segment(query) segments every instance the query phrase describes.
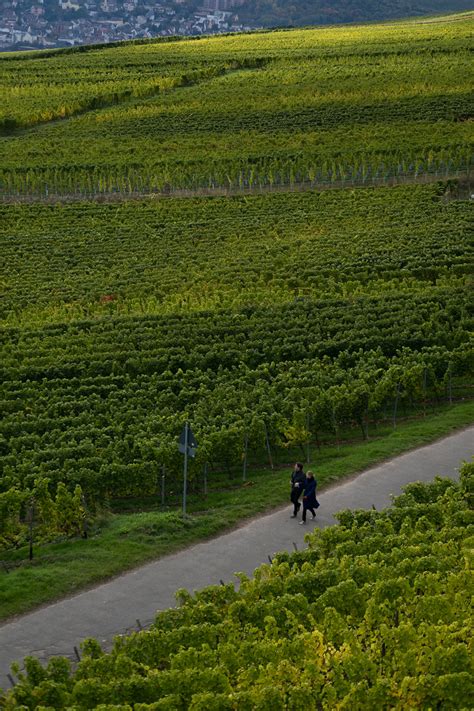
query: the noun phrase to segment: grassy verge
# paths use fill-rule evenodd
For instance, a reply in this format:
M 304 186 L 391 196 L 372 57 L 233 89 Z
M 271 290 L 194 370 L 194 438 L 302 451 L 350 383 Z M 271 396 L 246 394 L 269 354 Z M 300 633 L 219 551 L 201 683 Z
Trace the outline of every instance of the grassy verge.
M 0 619 L 5 619 L 91 586 L 119 573 L 231 528 L 243 520 L 282 504 L 288 499 L 289 468 L 272 470 L 262 468 L 250 471 L 247 482 L 225 490 L 211 491 L 206 499 L 196 496 L 189 498 L 189 517 L 183 520 L 178 511 L 161 512 L 158 508 L 146 512 L 127 514 L 111 514 L 96 522 L 87 540 L 70 540 L 42 546 L 35 549 L 35 559 L 27 562 L 28 552 L 26 548 L 2 554 L 5 564 L 0 573 Z M 319 453 L 314 451 L 311 466 L 316 472 L 320 488 L 341 478 L 358 472 L 374 464 L 421 445 L 468 425 L 474 421 L 474 402 L 470 401 L 448 407 L 423 419 L 400 422 L 395 430 L 388 426 L 380 427 L 368 442 L 358 441 L 345 444 L 325 446 Z

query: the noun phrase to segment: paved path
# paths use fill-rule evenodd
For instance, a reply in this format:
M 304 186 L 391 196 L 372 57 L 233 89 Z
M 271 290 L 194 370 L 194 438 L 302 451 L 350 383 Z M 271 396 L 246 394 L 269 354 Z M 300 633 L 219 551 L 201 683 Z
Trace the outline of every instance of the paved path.
M 192 590 L 234 579 L 233 573 L 243 571 L 249 574 L 275 552 L 304 546 L 304 535 L 316 525 L 321 528 L 333 524 L 336 511 L 348 508 L 383 508 L 390 504 L 390 494 L 397 494 L 406 483 L 419 480 L 429 481 L 437 474 L 456 478 L 459 464 L 474 454 L 474 426 L 437 442 L 398 457 L 322 492 L 318 497 L 321 503 L 316 522 L 301 526 L 289 517 L 290 510 L 288 506 L 254 520 L 231 532 L 146 565 L 116 578 L 91 590 L 43 608 L 0 626 L 0 687 L 9 688 L 7 676 L 11 663 L 29 654 L 45 660 L 52 655 L 61 654 L 74 658 L 74 649 L 85 637 L 94 636 L 107 644 L 113 636 L 137 628 L 137 617 L 144 627 L 153 620 L 156 610 L 170 607 L 175 604 L 174 592 L 181 587 Z

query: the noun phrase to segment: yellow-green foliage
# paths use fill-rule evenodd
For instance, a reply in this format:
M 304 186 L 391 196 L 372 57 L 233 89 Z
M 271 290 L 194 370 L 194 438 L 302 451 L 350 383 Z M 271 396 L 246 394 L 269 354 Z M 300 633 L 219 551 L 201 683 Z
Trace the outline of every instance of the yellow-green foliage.
M 2 105 L 4 132 L 10 135 L 0 145 L 1 178 L 7 193 L 70 193 L 145 192 L 167 189 L 199 189 L 217 186 L 239 188 L 302 182 L 332 182 L 341 179 L 359 182 L 396 175 L 445 174 L 468 169 L 472 153 L 472 91 L 468 80 L 472 72 L 470 49 L 473 20 L 469 17 L 425 24 L 380 25 L 330 29 L 313 29 L 122 46 L 48 55 L 13 55 L 0 59 L 0 84 L 5 99 Z M 34 131 L 21 131 L 24 126 L 39 124 Z
M 52 540 L 60 536 L 68 536 L 81 534 L 85 517 L 85 511 L 82 498 L 82 491 L 80 486 L 76 485 L 73 494 L 62 481 L 57 484 L 55 497 L 51 493 L 50 480 L 44 477 L 36 478 L 31 490 L 26 489 L 20 490 L 15 486 L 0 493 L 0 549 L 5 548 L 17 547 L 23 545 L 29 536 L 29 529 L 32 528 L 33 538 L 36 542 Z

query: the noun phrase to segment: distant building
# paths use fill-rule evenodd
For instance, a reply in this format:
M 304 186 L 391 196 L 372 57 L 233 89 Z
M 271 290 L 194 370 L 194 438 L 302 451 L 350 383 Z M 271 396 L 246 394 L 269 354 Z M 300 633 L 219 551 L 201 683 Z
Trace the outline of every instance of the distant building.
M 77 10 L 76 11 L 80 9 L 80 5 L 78 1 L 76 0 L 59 0 L 59 4 L 61 8 L 61 9 L 66 10 Z
M 210 11 L 228 11 L 234 7 L 241 6 L 246 0 L 203 0 L 203 9 Z
M 33 47 L 67 46 L 163 35 L 185 34 L 189 36 L 228 31 L 230 27 L 236 31 L 247 29 L 240 25 L 235 10 L 230 9 L 241 5 L 244 0 L 198 0 L 200 7 L 192 6 L 185 0 L 86 0 L 0 0 L 0 50 L 23 49 Z
M 36 36 L 27 31 L 18 30 L 14 30 L 12 34 L 13 40 L 13 44 L 31 44 L 35 42 L 37 38 Z
M 119 10 L 118 3 L 114 0 L 102 0 L 101 4 L 100 6 L 103 11 L 109 13 L 114 12 L 118 12 Z

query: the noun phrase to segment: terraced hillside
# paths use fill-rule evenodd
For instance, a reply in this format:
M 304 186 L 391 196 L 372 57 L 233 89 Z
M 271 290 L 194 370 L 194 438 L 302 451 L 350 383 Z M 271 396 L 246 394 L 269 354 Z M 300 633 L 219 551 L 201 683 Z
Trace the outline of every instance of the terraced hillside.
M 0 119 L 5 137 L 0 144 L 1 178 L 6 195 L 97 194 L 201 189 L 216 186 L 248 188 L 305 182 L 314 185 L 342 180 L 357 184 L 396 176 L 451 175 L 468 169 L 472 159 L 472 96 L 470 47 L 473 21 L 469 14 L 459 21 L 292 31 L 141 44 L 45 54 L 9 55 L 0 58 L 0 79 L 4 96 Z
M 377 418 L 396 396 L 407 401 L 432 396 L 452 378 L 469 372 L 470 297 L 466 282 L 471 263 L 468 202 L 442 202 L 437 185 L 320 193 L 134 203 L 128 205 L 4 206 L 2 210 L 3 254 L 12 269 L 6 278 L 2 366 L 5 417 L 2 422 L 4 486 L 20 479 L 29 484 L 40 474 L 82 485 L 85 490 L 132 493 L 145 487 L 154 492 L 160 463 L 178 467 L 172 444 L 185 414 L 192 418 L 203 445 L 197 463 L 223 461 L 230 446 L 237 461 L 247 435 L 253 447 L 263 447 L 265 427 L 275 445 L 289 425 L 310 417 L 315 429 L 332 430 L 352 422 Z
M 11 544 L 25 515 L 25 503 L 33 486 L 80 485 L 88 500 L 156 493 L 163 466 L 180 483 L 181 462 L 176 458 L 176 438 L 188 417 L 201 444 L 190 477 L 208 465 L 215 471 L 286 445 L 299 447 L 356 426 L 365 439 L 380 420 L 395 419 L 402 405 L 413 414 L 426 412 L 427 403 L 453 402 L 454 388 L 467 386 L 472 376 L 472 304 L 468 278 L 472 269 L 472 213 L 458 185 L 468 185 L 472 151 L 471 18 L 437 22 L 268 33 L 9 56 L 0 59 L 5 99 L 0 148 L 4 197 L 0 218 L 2 419 L 0 449 L 4 539 Z M 156 199 L 151 193 L 212 186 L 248 190 L 248 195 Z M 298 184 L 307 191 L 258 194 L 258 188 Z M 412 183 L 395 187 L 357 187 L 396 176 Z M 348 189 L 320 192 L 318 186 L 345 180 Z M 146 199 L 128 200 L 130 192 L 147 194 Z M 434 174 L 440 181 L 420 184 Z

